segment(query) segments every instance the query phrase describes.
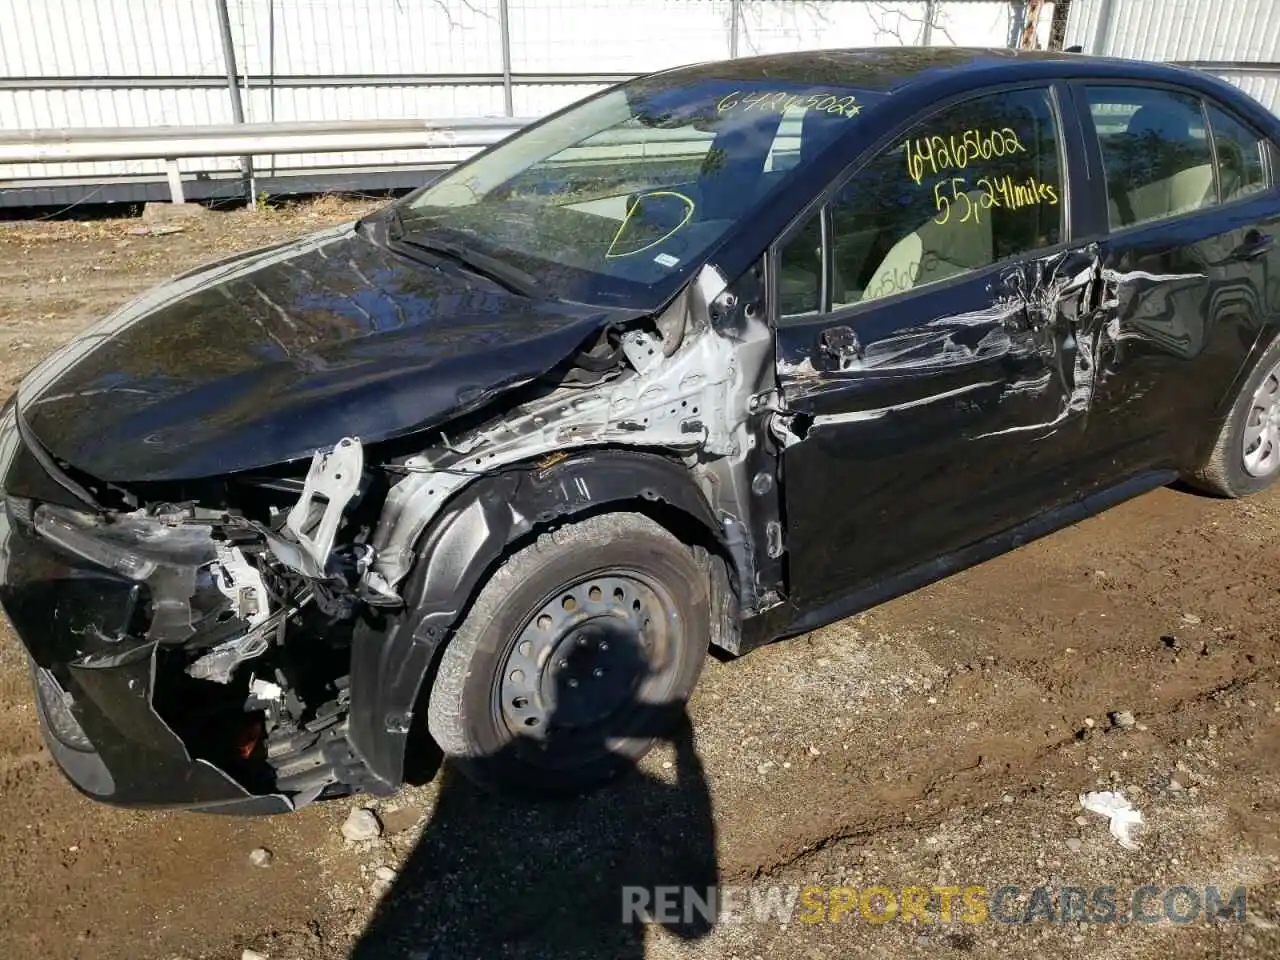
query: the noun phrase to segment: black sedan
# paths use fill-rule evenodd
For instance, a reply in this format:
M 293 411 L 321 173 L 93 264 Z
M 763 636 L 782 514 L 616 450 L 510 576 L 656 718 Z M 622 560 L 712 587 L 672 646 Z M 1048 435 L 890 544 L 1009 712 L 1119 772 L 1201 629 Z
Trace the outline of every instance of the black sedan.
M 1230 497 L 1259 492 L 1280 476 L 1280 200 L 1276 182 L 1280 121 L 1231 86 L 1190 70 L 1076 56 L 947 49 L 874 49 L 765 57 L 676 69 L 616 86 L 547 118 L 362 221 L 224 261 L 167 282 L 106 319 L 33 370 L 0 416 L 0 601 L 30 653 L 41 721 L 55 758 L 80 790 L 108 802 L 270 813 L 349 791 L 388 793 L 403 781 L 412 747 L 434 744 L 470 775 L 492 787 L 523 792 L 583 788 L 631 765 L 682 711 L 710 647 L 731 654 L 829 622 L 1175 479 Z

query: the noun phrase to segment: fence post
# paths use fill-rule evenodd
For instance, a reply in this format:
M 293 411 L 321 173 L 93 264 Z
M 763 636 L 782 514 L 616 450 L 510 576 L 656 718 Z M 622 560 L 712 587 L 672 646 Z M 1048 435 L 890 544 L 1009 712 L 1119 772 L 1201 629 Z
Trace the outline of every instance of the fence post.
M 238 83 L 238 75 L 231 24 L 226 0 L 214 0 L 218 16 L 233 123 L 242 125 L 245 121 L 240 89 Z M 256 206 L 256 197 L 254 192 L 252 156 L 241 157 L 241 170 L 251 208 Z
M 185 199 L 181 176 L 177 159 L 166 158 L 166 173 L 170 195 L 171 203 L 177 205 L 183 204 Z
M 510 34 L 509 0 L 499 0 L 499 25 L 501 37 L 501 52 L 503 77 L 504 107 L 505 115 L 509 117 L 514 116 L 513 97 L 512 64 Z

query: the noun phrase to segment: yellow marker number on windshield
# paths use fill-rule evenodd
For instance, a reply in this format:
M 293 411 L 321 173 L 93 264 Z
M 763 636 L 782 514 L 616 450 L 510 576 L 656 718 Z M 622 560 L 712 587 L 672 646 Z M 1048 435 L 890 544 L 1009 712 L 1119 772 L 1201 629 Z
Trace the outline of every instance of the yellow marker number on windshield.
M 605 259 L 618 259 L 642 253 L 655 247 L 669 239 L 686 226 L 692 218 L 695 208 L 695 202 L 684 194 L 673 191 L 654 191 L 638 196 L 631 205 L 619 226 L 605 253 Z M 621 252 L 614 251 L 635 214 L 642 207 L 642 201 L 658 197 L 673 197 L 683 202 L 686 209 L 683 217 L 678 224 L 656 239 L 638 248 Z
M 734 112 L 770 112 L 781 113 L 790 108 L 801 108 L 841 115 L 847 118 L 856 116 L 862 111 L 853 94 L 840 95 L 819 93 L 806 96 L 789 94 L 784 91 L 745 92 L 736 90 L 721 98 L 717 105 L 717 113 L 723 115 Z

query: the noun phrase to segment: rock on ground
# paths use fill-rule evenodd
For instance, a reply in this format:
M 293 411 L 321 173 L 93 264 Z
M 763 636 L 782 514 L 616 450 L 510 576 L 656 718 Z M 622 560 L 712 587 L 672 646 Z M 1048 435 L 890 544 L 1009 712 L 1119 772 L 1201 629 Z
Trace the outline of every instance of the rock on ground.
M 341 833 L 345 839 L 355 842 L 366 841 L 378 838 L 382 832 L 382 827 L 376 815 L 370 809 L 357 807 L 353 808 L 341 827 Z

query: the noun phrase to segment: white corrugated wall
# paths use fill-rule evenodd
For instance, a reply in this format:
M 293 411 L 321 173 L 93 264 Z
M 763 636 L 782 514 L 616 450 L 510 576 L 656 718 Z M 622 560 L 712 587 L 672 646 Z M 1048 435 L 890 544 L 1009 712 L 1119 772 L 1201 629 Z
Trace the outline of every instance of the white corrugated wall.
M 1274 111 L 1280 113 L 1280 1 L 1268 0 L 1073 0 L 1068 19 L 1066 45 L 1080 45 L 1085 53 L 1190 64 L 1219 75 L 1237 85 Z

